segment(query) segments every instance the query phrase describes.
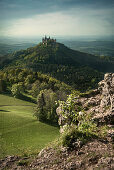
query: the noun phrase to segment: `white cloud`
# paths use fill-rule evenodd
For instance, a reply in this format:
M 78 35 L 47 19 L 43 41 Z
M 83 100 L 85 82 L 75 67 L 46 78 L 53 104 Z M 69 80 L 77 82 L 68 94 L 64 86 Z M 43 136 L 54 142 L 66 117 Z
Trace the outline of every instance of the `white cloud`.
M 105 15 L 105 11 L 91 11 L 85 10 L 84 12 L 84 9 L 73 9 L 70 11 L 58 12 L 43 14 L 37 15 L 33 17 L 29 18 L 17 19 L 19 20 L 12 21 L 12 23 L 10 23 L 10 27 L 9 27 L 3 31 L 2 30 L 2 34 L 14 36 L 34 36 L 47 34 L 48 35 L 96 35 L 111 34 L 110 22 L 109 24 L 102 13 L 104 12 Z M 107 13 L 109 12 L 108 10 Z

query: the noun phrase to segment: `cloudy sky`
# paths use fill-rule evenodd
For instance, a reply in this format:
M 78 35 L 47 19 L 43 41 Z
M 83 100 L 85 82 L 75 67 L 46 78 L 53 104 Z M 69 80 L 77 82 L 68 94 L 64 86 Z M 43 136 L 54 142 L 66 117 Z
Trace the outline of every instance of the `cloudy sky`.
M 114 24 L 114 0 L 0 0 L 0 36 L 15 36 L 13 37 L 22 36 L 41 36 L 46 34 L 49 35 L 53 35 L 55 36 L 60 35 L 66 36 L 95 35 L 114 35 L 114 30 L 113 32 Z

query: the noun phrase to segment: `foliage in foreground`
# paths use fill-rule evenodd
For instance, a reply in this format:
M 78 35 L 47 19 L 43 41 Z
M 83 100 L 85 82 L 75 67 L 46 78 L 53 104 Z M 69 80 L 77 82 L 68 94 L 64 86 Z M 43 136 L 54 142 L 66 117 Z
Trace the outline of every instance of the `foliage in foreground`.
M 72 95 L 69 95 L 66 101 L 67 102 L 61 101 L 63 102 L 59 101 L 59 105 L 61 106 L 61 113 L 66 122 L 66 126 L 64 126 L 64 132 L 62 135 L 62 145 L 65 146 L 70 147 L 70 148 L 74 147 L 74 143 L 77 141 L 81 141 L 84 143 L 94 138 L 102 137 L 104 136 L 106 132 L 106 128 L 102 129 L 102 128 L 97 127 L 97 124 L 93 122 L 92 118 L 91 113 L 89 114 L 85 113 L 85 111 L 80 107 L 79 106 L 76 102 L 77 102 L 77 98 L 76 98 L 75 94 L 70 94 Z

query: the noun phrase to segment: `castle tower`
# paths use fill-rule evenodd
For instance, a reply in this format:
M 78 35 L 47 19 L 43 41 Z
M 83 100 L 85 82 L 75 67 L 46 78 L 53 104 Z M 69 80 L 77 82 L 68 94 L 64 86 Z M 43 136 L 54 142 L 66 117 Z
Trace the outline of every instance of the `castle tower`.
M 49 39 L 46 35 L 44 36 L 46 37 L 42 38 L 42 44 L 44 45 L 45 43 L 46 47 L 48 43 L 50 43 L 54 44 L 56 41 L 56 39 L 52 38 L 51 39 L 49 35 Z

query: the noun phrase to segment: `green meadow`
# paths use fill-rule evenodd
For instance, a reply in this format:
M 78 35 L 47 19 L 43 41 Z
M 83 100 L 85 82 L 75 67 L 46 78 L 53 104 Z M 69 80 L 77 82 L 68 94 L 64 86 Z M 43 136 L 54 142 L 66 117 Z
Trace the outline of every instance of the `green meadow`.
M 58 127 L 47 124 L 37 121 L 35 117 L 33 115 L 35 106 L 37 106 L 35 104 L 25 101 L 14 98 L 6 95 L 1 95 L 0 93 L 0 157 L 3 157 L 7 155 L 13 155 L 34 154 L 38 152 L 50 142 L 57 138 L 59 135 L 59 129 Z

